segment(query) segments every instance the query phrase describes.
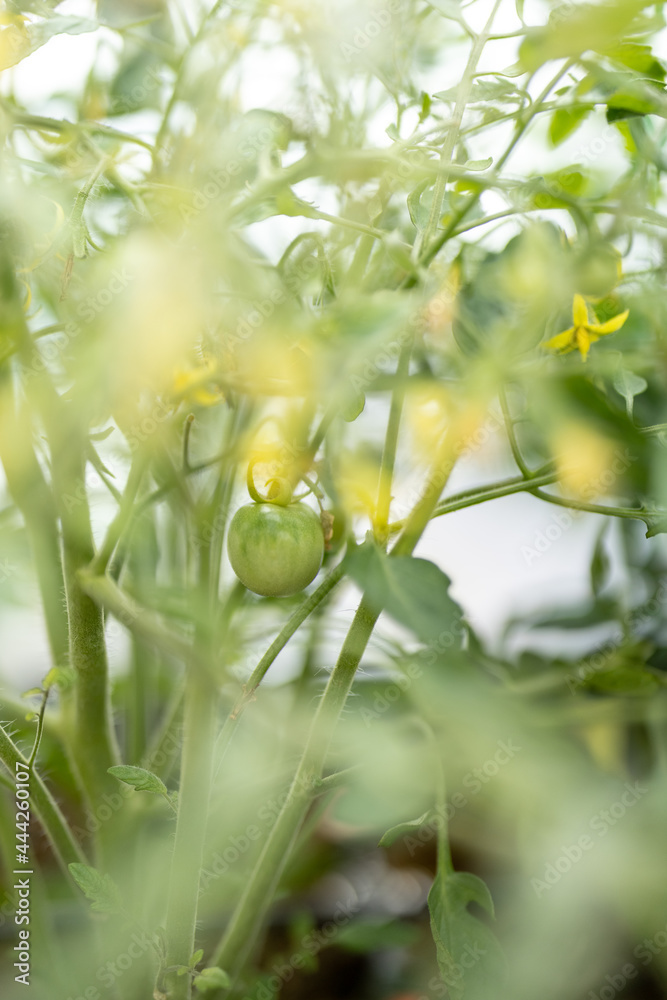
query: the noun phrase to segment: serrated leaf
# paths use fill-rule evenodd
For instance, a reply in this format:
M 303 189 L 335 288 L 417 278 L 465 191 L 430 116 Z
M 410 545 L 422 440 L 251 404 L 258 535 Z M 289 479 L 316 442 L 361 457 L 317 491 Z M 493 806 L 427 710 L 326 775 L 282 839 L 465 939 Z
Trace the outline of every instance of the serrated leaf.
M 493 917 L 493 902 L 487 887 L 481 879 L 469 873 L 438 874 L 429 893 L 428 903 L 440 974 L 454 1000 L 461 1000 L 471 994 L 493 995 L 498 989 L 498 981 L 504 964 L 500 947 L 492 931 L 468 911 L 468 905 L 474 901 Z
M 416 819 L 398 824 L 392 827 L 384 833 L 379 842 L 379 846 L 388 847 L 399 839 L 409 835 L 415 833 L 428 823 L 431 814 L 427 811 L 423 815 Z
M 221 969 L 214 967 L 204 969 L 194 980 L 194 986 L 202 993 L 209 992 L 219 989 L 229 989 L 232 984 L 229 975 Z
M 160 778 L 143 768 L 129 765 L 117 765 L 108 769 L 108 773 L 120 780 L 140 791 L 146 791 L 155 794 L 168 796 L 168 791 L 165 785 Z
M 415 633 L 425 643 L 436 642 L 446 633 L 451 633 L 461 617 L 461 610 L 449 596 L 450 580 L 435 564 L 427 560 L 409 556 L 390 557 L 373 544 L 366 544 L 353 551 L 348 558 L 348 573 L 366 594 L 368 601 L 379 610 L 383 609 L 392 617 Z
M 112 878 L 108 875 L 100 873 L 96 868 L 79 863 L 71 863 L 68 867 L 72 877 L 84 894 L 91 902 L 93 910 L 101 913 L 114 914 L 121 912 L 121 897 L 120 892 Z

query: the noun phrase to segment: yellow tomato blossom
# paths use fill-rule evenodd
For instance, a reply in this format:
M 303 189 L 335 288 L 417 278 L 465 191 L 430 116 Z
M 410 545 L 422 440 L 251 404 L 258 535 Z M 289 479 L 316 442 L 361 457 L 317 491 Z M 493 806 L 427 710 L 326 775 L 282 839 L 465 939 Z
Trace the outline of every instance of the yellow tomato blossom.
M 544 345 L 547 349 L 557 351 L 562 354 L 568 353 L 575 349 L 579 350 L 583 360 L 586 361 L 590 346 L 603 335 L 615 332 L 623 325 L 629 314 L 628 309 L 604 323 L 592 322 L 589 317 L 588 307 L 582 295 L 575 293 L 573 303 L 573 326 L 553 337 Z
M 192 404 L 203 406 L 211 406 L 224 401 L 224 396 L 215 383 L 215 376 L 217 372 L 217 367 L 213 359 L 207 359 L 202 365 L 194 369 L 177 368 L 174 373 L 173 388 L 174 395 Z

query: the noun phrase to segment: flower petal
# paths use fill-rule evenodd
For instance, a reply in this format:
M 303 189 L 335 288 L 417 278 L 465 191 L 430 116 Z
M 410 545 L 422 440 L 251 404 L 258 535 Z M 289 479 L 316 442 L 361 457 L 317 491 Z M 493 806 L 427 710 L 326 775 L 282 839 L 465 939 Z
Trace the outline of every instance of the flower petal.
M 629 310 L 625 310 L 624 312 L 614 317 L 610 320 L 601 324 L 589 324 L 589 329 L 600 335 L 612 333 L 618 330 L 625 322 L 629 314 Z
M 579 327 L 576 331 L 576 344 L 581 354 L 583 361 L 586 361 L 590 348 L 591 343 L 598 339 L 597 335 L 593 333 L 586 327 Z
M 573 301 L 573 320 L 575 327 L 582 327 L 588 325 L 589 318 L 588 315 L 588 310 L 584 298 L 579 294 L 575 294 Z
M 575 341 L 575 328 L 573 327 L 554 336 L 543 345 L 546 349 L 558 351 L 564 351 L 571 350 L 576 346 Z

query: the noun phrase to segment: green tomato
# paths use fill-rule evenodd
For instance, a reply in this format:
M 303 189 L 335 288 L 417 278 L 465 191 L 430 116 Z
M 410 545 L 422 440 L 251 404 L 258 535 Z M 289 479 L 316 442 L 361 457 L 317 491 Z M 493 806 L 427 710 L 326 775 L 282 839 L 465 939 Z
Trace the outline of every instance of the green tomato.
M 260 503 L 254 502 L 239 508 L 230 524 L 228 538 L 228 554 L 233 569 L 240 581 L 250 590 L 262 596 L 288 596 L 300 592 L 315 578 L 321 566 L 324 550 L 324 538 L 319 517 L 309 506 L 299 502 L 284 506 L 273 503 Z

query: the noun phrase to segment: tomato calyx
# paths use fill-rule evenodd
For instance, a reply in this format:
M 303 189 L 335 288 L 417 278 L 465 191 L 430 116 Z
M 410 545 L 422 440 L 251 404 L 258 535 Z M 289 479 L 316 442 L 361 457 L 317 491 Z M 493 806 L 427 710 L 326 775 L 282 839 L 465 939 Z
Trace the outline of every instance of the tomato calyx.
M 293 492 L 292 487 L 288 479 L 284 477 L 273 477 L 267 481 L 268 492 L 263 497 L 256 488 L 254 480 L 254 468 L 258 460 L 252 459 L 248 466 L 246 481 L 249 495 L 256 503 L 270 503 L 286 507 L 292 503 L 293 497 Z

